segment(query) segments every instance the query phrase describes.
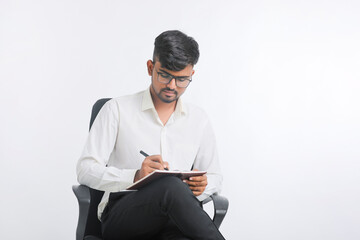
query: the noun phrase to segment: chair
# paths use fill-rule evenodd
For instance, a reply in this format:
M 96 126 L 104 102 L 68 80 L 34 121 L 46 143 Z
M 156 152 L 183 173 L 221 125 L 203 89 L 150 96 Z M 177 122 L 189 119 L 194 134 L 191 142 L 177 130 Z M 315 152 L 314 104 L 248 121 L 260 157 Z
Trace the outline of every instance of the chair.
M 88 187 L 84 185 L 74 185 L 72 188 L 78 200 L 79 208 L 79 215 L 76 233 L 76 240 L 102 240 L 101 223 L 98 219 L 97 214 L 97 208 L 104 193 L 105 192 L 94 189 Z M 228 207 L 228 201 L 225 197 L 215 194 L 208 198 L 203 201 L 202 204 L 205 204 L 213 200 L 214 210 L 214 216 L 213 221 L 215 225 L 219 228 L 221 223 L 226 215 Z M 99 99 L 93 106 L 92 111 L 89 129 L 90 129 L 98 113 L 102 107 L 110 98 Z

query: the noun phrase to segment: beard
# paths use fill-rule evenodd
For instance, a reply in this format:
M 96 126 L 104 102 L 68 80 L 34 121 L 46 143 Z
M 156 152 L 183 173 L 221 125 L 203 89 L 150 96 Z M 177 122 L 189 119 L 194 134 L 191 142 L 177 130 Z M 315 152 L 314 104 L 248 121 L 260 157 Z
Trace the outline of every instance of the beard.
M 165 103 L 170 103 L 177 100 L 178 98 L 178 92 L 169 88 L 163 88 L 163 90 L 162 88 L 158 94 L 155 90 L 155 92 L 156 94 L 161 101 Z M 172 96 L 168 96 L 165 91 L 172 92 L 170 93 L 175 94 Z

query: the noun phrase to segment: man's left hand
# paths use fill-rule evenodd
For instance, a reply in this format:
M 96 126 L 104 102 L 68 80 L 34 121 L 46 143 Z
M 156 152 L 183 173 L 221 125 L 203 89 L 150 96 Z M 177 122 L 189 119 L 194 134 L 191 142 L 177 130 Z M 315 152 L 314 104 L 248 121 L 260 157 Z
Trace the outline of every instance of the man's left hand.
M 201 195 L 204 191 L 207 185 L 207 178 L 206 174 L 205 174 L 201 176 L 197 176 L 191 177 L 187 180 L 184 180 L 184 182 L 188 184 L 191 190 L 195 196 L 197 196 Z M 199 171 L 196 169 L 192 170 L 195 171 Z

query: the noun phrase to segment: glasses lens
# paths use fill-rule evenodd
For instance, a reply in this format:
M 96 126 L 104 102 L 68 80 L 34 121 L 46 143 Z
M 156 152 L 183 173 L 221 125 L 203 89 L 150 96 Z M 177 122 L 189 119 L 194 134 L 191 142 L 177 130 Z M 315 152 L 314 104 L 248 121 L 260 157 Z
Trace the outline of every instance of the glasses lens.
M 186 80 L 177 80 L 176 83 L 178 87 L 182 87 L 183 88 L 188 86 L 190 82 L 187 78 Z
M 158 73 L 158 81 L 165 84 L 168 84 L 174 77 L 170 75 L 165 75 L 161 73 Z M 191 80 L 189 79 L 176 79 L 176 85 L 181 88 L 184 88 L 188 86 Z
M 158 81 L 162 83 L 168 83 L 170 80 L 171 76 L 163 76 L 160 74 L 158 74 Z

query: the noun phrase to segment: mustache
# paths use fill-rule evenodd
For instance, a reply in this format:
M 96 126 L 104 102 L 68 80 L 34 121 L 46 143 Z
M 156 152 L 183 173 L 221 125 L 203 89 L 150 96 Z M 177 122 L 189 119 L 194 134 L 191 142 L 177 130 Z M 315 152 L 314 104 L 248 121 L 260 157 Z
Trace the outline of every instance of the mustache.
M 164 88 L 162 89 L 161 90 L 161 91 L 165 91 L 174 92 L 176 95 L 177 93 L 178 92 L 173 89 L 168 88 Z

